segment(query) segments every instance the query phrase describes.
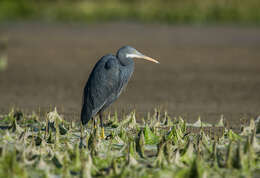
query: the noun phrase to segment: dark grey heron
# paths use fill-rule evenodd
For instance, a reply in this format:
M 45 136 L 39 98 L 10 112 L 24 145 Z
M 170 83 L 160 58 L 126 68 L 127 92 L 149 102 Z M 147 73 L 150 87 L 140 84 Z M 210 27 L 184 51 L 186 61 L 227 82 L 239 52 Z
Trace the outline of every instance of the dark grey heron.
M 118 50 L 116 55 L 109 54 L 104 56 L 97 62 L 92 71 L 85 86 L 83 96 L 83 103 L 81 113 L 81 121 L 83 125 L 87 124 L 90 119 L 92 118 L 94 122 L 94 127 L 96 127 L 95 115 L 99 115 L 102 130 L 101 137 L 104 138 L 103 115 L 103 111 L 118 98 L 122 91 L 126 86 L 128 82 L 131 77 L 134 70 L 134 63 L 133 58 L 140 58 L 148 60 L 156 63 L 160 63 L 158 61 L 142 54 L 132 47 L 128 46 L 124 46 Z

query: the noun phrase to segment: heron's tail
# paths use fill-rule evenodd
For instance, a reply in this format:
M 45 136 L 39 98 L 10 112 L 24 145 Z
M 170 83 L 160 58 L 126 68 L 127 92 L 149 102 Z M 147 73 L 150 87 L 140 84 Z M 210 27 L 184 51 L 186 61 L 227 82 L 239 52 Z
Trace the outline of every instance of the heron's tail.
M 89 116 L 89 114 L 87 110 L 87 108 L 85 104 L 83 104 L 81 112 L 81 121 L 83 125 L 87 124 L 88 122 L 91 118 L 91 116 Z

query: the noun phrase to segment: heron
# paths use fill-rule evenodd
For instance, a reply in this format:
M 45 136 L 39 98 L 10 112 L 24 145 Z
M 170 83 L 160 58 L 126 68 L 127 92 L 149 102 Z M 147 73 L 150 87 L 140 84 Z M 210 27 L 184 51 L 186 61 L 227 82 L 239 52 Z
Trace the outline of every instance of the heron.
M 119 97 L 123 90 L 126 86 L 132 75 L 134 70 L 134 58 L 144 59 L 152 62 L 159 63 L 158 61 L 141 53 L 134 48 L 130 46 L 123 46 L 117 51 L 116 55 L 109 54 L 102 57 L 95 65 L 85 85 L 83 93 L 83 102 L 81 112 L 81 121 L 83 125 L 87 124 L 92 118 L 94 123 L 94 128 L 96 128 L 96 121 L 95 116 L 98 115 L 100 120 L 101 134 L 101 138 L 105 138 L 103 122 L 103 111 L 115 101 Z

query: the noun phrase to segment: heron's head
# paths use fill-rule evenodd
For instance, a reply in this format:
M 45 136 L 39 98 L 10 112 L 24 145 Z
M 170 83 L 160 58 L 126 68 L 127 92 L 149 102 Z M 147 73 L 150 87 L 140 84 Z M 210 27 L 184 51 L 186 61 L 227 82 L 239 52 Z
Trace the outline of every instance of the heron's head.
M 129 59 L 138 58 L 143 59 L 157 63 L 159 63 L 158 61 L 141 53 L 134 48 L 130 46 L 124 46 L 120 48 L 117 52 L 117 57 L 120 59 L 127 59 L 131 58 Z

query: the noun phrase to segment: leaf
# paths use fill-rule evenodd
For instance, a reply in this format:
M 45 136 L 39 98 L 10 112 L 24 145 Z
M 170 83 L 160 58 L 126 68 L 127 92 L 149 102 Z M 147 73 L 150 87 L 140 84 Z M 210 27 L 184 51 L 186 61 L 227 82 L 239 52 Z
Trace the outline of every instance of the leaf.
M 150 129 L 147 124 L 144 129 L 144 132 L 145 144 L 150 144 L 150 145 L 159 143 L 159 136 L 155 135 Z
M 235 133 L 230 129 L 229 128 L 227 135 L 228 133 L 228 136 L 229 140 L 234 141 L 239 141 L 237 140 L 241 141 L 241 137 L 237 134 Z
M 56 153 L 52 159 L 53 164 L 58 168 L 62 168 L 62 164 L 60 159 L 58 155 Z
M 215 126 L 218 127 L 224 127 L 224 116 L 222 114 L 219 121 Z
M 178 126 L 180 125 L 174 125 L 171 129 L 170 133 L 168 133 L 167 137 L 168 141 L 169 139 L 173 141 L 174 144 L 178 144 L 179 142 L 181 143 L 185 140 L 182 140 L 182 139 L 184 135 L 180 127 Z
M 138 138 L 136 140 L 136 149 L 140 156 L 143 158 L 145 157 L 144 152 L 145 139 L 144 136 L 143 131 L 140 131 L 138 135 Z

